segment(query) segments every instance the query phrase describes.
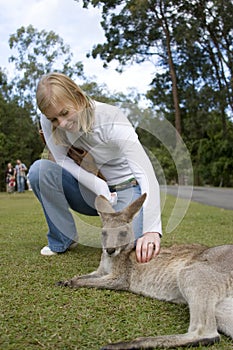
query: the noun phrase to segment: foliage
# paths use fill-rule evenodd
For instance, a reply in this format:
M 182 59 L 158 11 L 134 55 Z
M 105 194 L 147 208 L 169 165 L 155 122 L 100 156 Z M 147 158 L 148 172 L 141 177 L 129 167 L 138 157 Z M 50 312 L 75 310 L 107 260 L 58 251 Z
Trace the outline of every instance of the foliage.
M 148 131 L 154 129 L 154 119 L 161 120 L 167 119 L 179 131 L 190 152 L 194 170 L 196 185 L 233 186 L 233 157 L 232 82 L 232 37 L 233 33 L 231 17 L 232 3 L 228 0 L 223 3 L 219 0 L 205 1 L 196 0 L 192 2 L 172 0 L 163 1 L 135 0 L 126 1 L 122 0 L 109 1 L 91 0 L 83 0 L 84 7 L 91 5 L 102 8 L 102 25 L 106 35 L 106 43 L 96 44 L 91 53 L 93 57 L 100 56 L 106 65 L 113 60 L 118 60 L 120 71 L 128 64 L 139 63 L 149 59 L 157 68 L 146 96 L 150 108 L 139 108 L 139 103 L 142 96 L 133 90 L 126 96 L 122 93 L 110 92 L 105 84 L 101 85 L 84 76 L 82 62 L 73 62 L 73 55 L 70 49 L 58 35 L 52 31 L 39 31 L 31 25 L 20 28 L 10 36 L 9 43 L 12 53 L 10 60 L 15 69 L 14 79 L 9 81 L 4 70 L 0 69 L 0 150 L 2 155 L 0 167 L 0 190 L 4 190 L 4 172 L 7 162 L 20 158 L 29 166 L 34 160 L 40 157 L 42 146 L 37 134 L 37 122 L 38 118 L 35 101 L 35 89 L 40 76 L 51 71 L 61 71 L 74 79 L 79 78 L 81 87 L 92 97 L 100 101 L 119 105 L 128 116 L 135 128 L 146 122 Z M 142 142 L 149 152 L 156 169 L 158 178 L 165 176 L 167 183 L 173 183 L 178 181 L 174 162 L 169 151 L 162 143 L 138 127 L 137 131 Z
M 52 71 L 59 71 L 71 77 L 76 76 L 83 76 L 83 66 L 81 62 L 72 63 L 72 59 L 73 55 L 69 46 L 65 44 L 62 38 L 53 31 L 46 32 L 45 30 L 39 31 L 31 25 L 19 28 L 15 34 L 10 35 L 9 44 L 10 48 L 15 50 L 15 54 L 12 54 L 9 59 L 10 62 L 14 63 L 17 73 L 14 80 L 15 84 L 15 94 L 20 97 L 20 102 L 24 105 L 25 101 L 34 107 L 35 91 L 39 78 L 44 74 L 46 74 Z
M 203 109 L 202 103 L 206 104 L 204 92 L 209 88 L 212 96 L 209 102 L 207 111 L 216 110 L 220 112 L 223 131 L 227 132 L 226 126 L 227 112 L 229 108 L 233 111 L 232 76 L 233 63 L 232 46 L 233 33 L 232 22 L 230 14 L 233 10 L 232 0 L 223 1 L 219 0 L 208 1 L 196 0 L 192 2 L 185 0 L 180 1 L 174 0 L 133 0 L 129 1 L 83 0 L 83 7 L 98 6 L 102 9 L 102 26 L 105 32 L 106 43 L 94 45 L 91 53 L 94 58 L 100 56 L 106 65 L 113 60 L 118 60 L 120 70 L 128 63 L 140 63 L 146 60 L 150 60 L 158 67 L 152 83 L 152 88 L 148 96 L 159 109 L 165 107 L 171 118 L 175 117 L 175 124 L 177 131 L 181 132 L 181 124 L 182 115 L 180 109 L 185 107 L 186 112 L 192 109 L 194 119 L 195 113 Z
M 0 237 L 2 246 L 1 257 L 1 284 L 0 289 L 1 297 L 0 348 L 6 350 L 37 350 L 41 349 L 52 350 L 95 350 L 107 343 L 124 339 L 130 339 L 144 335 L 167 334 L 186 331 L 189 323 L 189 314 L 186 306 L 167 303 L 128 293 L 84 288 L 75 290 L 57 287 L 56 282 L 78 274 L 89 273 L 97 267 L 100 257 L 100 249 L 79 245 L 78 249 L 64 254 L 47 258 L 40 256 L 39 252 L 42 246 L 46 244 L 46 225 L 40 205 L 30 191 L 23 194 L 0 194 L 1 209 L 0 216 Z M 183 221 L 175 232 L 164 236 L 162 244 L 166 246 L 175 243 L 195 242 L 212 246 L 214 245 L 232 243 L 232 233 L 233 219 L 232 212 L 195 203 L 192 203 Z M 221 342 L 210 347 L 211 350 L 227 350 L 231 348 L 233 342 L 222 335 Z M 174 203 L 173 197 L 168 197 L 163 212 L 163 224 L 165 227 Z M 200 350 L 206 350 L 206 347 L 199 347 Z M 96 226 L 100 220 L 96 217 Z
M 83 7 L 98 6 L 102 12 L 102 25 L 107 40 L 103 43 L 94 45 L 90 54 L 95 58 L 99 56 L 103 61 L 104 67 L 114 60 L 119 62 L 118 70 L 122 71 L 127 64 L 138 63 L 148 60 L 155 65 L 155 73 L 146 96 L 151 103 L 151 107 L 159 117 L 168 119 L 182 136 L 190 151 L 194 167 L 196 184 L 209 184 L 217 186 L 232 186 L 232 159 L 233 95 L 232 91 L 233 61 L 232 41 L 233 37 L 233 29 L 231 16 L 233 5 L 231 0 L 222 1 L 218 0 L 196 0 L 191 2 L 186 0 L 142 0 L 115 0 L 111 1 L 101 0 L 82 0 Z M 154 148 L 154 153 L 160 157 L 161 164 L 167 164 L 166 155 L 158 144 L 156 150 L 151 142 L 150 149 Z M 174 169 L 171 161 L 168 170 L 166 166 L 168 181 L 173 181 Z M 209 129 L 217 133 L 214 137 L 209 133 Z
M 83 66 L 81 62 L 72 63 L 72 59 L 73 55 L 70 50 L 69 46 L 64 44 L 64 40 L 52 31 L 46 32 L 45 30 L 39 31 L 30 24 L 27 28 L 23 27 L 19 28 L 16 33 L 11 35 L 9 41 L 9 46 L 14 52 L 9 59 L 15 68 L 15 75 L 13 80 L 9 82 L 6 74 L 2 69 L 0 72 L 0 149 L 1 153 L 0 176 L 0 190 L 5 189 L 4 179 L 4 174 L 8 161 L 14 165 L 18 157 L 29 167 L 31 163 L 40 157 L 43 147 L 38 134 L 38 117 L 35 100 L 35 92 L 38 81 L 41 76 L 53 70 L 62 72 L 71 77 L 83 77 Z
M 219 118 L 213 115 L 212 115 L 205 128 L 205 137 L 196 139 L 196 141 L 192 140 L 187 140 L 187 144 L 189 144 L 193 162 L 195 177 L 195 183 L 202 185 L 224 186 L 233 187 L 233 127 L 228 120 L 229 130 L 227 137 L 223 138 L 221 126 L 219 122 Z
M 38 134 L 38 128 L 36 124 L 32 119 L 27 109 L 20 106 L 17 98 L 7 101 L 0 93 L 0 151 L 1 155 L 0 174 L 0 190 L 5 190 L 5 172 L 8 162 L 11 162 L 13 166 L 16 164 L 16 160 L 19 159 L 29 167 L 32 162 L 39 158 L 42 151 L 43 147 Z
M 103 44 L 95 45 L 92 51 L 92 55 L 95 59 L 99 55 L 104 61 L 104 67 L 113 60 L 118 60 L 120 65 L 118 69 L 120 72 L 128 62 L 133 62 L 140 63 L 146 60 L 156 60 L 156 64 L 162 64 L 169 73 L 171 81 L 171 85 L 176 127 L 179 133 L 181 133 L 181 121 L 177 81 L 177 76 L 173 58 L 171 24 L 170 22 L 176 23 L 173 11 L 173 6 L 172 2 L 157 1 L 156 4 L 145 1 L 136 0 L 132 1 L 96 1 L 83 1 L 84 7 L 91 3 L 93 6 L 102 5 L 102 14 L 103 20 L 101 23 L 104 30 L 107 41 Z

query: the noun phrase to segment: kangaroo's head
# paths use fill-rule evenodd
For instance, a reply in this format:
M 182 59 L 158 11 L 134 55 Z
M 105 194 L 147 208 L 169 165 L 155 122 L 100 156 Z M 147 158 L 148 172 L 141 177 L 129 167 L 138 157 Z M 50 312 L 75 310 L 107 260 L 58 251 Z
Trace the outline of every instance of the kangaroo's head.
M 135 241 L 132 223 L 134 216 L 138 213 L 144 202 L 146 197 L 146 192 L 144 194 L 120 212 L 116 212 L 112 207 L 108 200 L 103 196 L 99 196 L 96 198 L 95 205 L 98 212 L 101 218 L 102 224 L 102 247 L 109 256 L 114 256 L 118 255 L 121 251 L 126 250 L 131 250 L 134 246 L 134 241 Z

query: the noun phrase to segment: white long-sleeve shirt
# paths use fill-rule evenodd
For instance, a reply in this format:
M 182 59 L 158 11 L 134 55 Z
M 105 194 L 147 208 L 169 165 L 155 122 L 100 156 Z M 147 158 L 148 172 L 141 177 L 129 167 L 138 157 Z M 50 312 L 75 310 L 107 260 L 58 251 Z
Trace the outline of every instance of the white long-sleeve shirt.
M 114 106 L 98 102 L 95 102 L 95 119 L 92 133 L 72 133 L 64 131 L 69 141 L 73 146 L 78 147 L 87 151 L 93 156 L 97 166 L 105 177 L 107 182 L 88 172 L 74 162 L 71 158 L 67 157 L 67 147 L 62 145 L 57 145 L 52 134 L 52 123 L 44 116 L 41 117 L 41 123 L 47 145 L 54 157 L 56 162 L 71 173 L 79 182 L 97 195 L 102 195 L 109 199 L 111 195 L 108 186 L 111 185 L 117 185 L 134 177 L 138 182 L 141 189 L 141 193 L 147 193 L 147 197 L 143 207 L 143 233 L 150 232 L 158 232 L 162 235 L 160 205 L 160 194 L 159 185 L 157 180 L 151 163 L 141 144 L 133 127 L 121 110 Z

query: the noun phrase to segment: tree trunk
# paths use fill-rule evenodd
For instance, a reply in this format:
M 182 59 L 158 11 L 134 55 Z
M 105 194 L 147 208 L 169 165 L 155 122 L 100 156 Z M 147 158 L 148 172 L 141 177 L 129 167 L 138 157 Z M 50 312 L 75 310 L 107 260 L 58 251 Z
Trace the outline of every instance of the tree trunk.
M 157 17 L 160 21 L 166 38 L 166 47 L 168 58 L 168 62 L 172 84 L 172 90 L 173 100 L 175 112 L 175 127 L 179 135 L 180 133 L 180 136 L 182 131 L 181 128 L 181 115 L 179 101 L 179 96 L 177 83 L 177 79 L 176 72 L 173 60 L 171 46 L 171 41 L 168 23 L 163 11 L 162 4 L 163 2 L 160 1 L 160 12 L 161 18 L 159 19 L 157 13 Z

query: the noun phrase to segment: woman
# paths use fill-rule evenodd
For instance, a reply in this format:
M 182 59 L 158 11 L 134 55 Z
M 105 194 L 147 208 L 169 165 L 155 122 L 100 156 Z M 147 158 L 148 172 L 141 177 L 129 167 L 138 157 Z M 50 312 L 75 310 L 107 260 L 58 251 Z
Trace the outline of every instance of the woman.
M 15 188 L 15 170 L 13 166 L 12 167 L 12 163 L 8 163 L 7 166 L 7 168 L 5 172 L 6 191 L 9 193 L 10 193 L 14 192 Z
M 37 88 L 37 105 L 42 113 L 41 124 L 45 140 L 55 162 L 43 159 L 35 162 L 30 168 L 29 179 L 33 190 L 42 205 L 49 228 L 48 235 L 48 245 L 41 250 L 41 255 L 51 255 L 64 252 L 74 246 L 77 235 L 74 221 L 69 208 L 86 215 L 98 215 L 94 206 L 94 200 L 97 195 L 103 195 L 112 203 L 114 210 L 119 211 L 146 191 L 147 199 L 140 213 L 134 220 L 134 229 L 136 245 L 136 254 L 138 262 L 146 262 L 159 253 L 160 247 L 161 224 L 160 207 L 160 195 L 159 186 L 150 161 L 138 139 L 134 129 L 127 119 L 117 107 L 91 100 L 69 77 L 59 73 L 52 73 L 42 77 Z M 81 166 L 77 165 L 67 154 L 71 145 L 88 152 L 93 158 L 97 167 L 103 176 L 101 178 L 86 170 Z

